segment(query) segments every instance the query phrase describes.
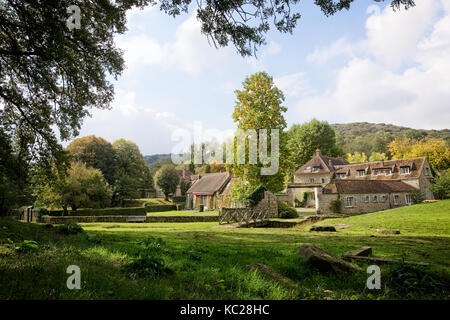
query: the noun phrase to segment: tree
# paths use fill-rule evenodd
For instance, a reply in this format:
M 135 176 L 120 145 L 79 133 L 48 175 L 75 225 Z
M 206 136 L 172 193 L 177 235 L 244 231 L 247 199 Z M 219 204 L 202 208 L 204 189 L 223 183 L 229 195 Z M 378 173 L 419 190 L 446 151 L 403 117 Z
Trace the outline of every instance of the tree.
M 372 152 L 372 153 L 369 158 L 369 161 L 372 162 L 384 160 L 389 160 L 388 156 L 384 153 L 376 152 Z
M 362 153 L 356 152 L 353 154 L 349 154 L 349 152 L 346 156 L 347 161 L 350 163 L 356 163 L 367 162 L 367 157 L 365 153 L 364 152 Z
M 447 169 L 439 176 L 434 179 L 434 182 L 429 188 L 437 199 L 449 199 L 450 197 L 450 169 Z
M 114 180 L 115 164 L 115 159 L 116 157 L 114 149 L 109 142 L 102 138 L 92 135 L 76 139 L 68 145 L 67 149 L 71 154 L 73 161 L 79 161 L 84 162 L 87 166 L 99 169 L 103 174 L 109 184 L 113 184 Z
M 274 192 L 279 192 L 284 189 L 284 179 L 289 168 L 288 157 L 288 152 L 286 146 L 287 137 L 285 132 L 286 124 L 283 113 L 287 111 L 287 107 L 281 106 L 284 100 L 284 96 L 281 90 L 274 85 L 273 80 L 266 72 L 258 72 L 246 78 L 243 84 L 243 89 L 235 91 L 237 99 L 233 115 L 233 119 L 237 124 L 237 128 L 244 134 L 245 140 L 245 164 L 239 164 L 237 160 L 238 146 L 236 141 L 233 142 L 235 151 L 234 158 L 234 163 L 226 166 L 233 171 L 236 177 L 248 182 L 253 189 L 259 186 L 263 186 L 268 190 Z M 255 164 L 250 164 L 250 155 L 249 153 L 250 141 L 255 141 L 257 146 L 261 146 L 262 141 L 260 135 L 258 134 L 260 129 L 267 130 L 267 156 L 272 159 L 269 164 L 264 164 L 260 156 L 257 157 Z M 277 129 L 279 133 L 279 151 L 276 155 L 273 148 L 274 144 L 271 138 L 274 129 Z M 261 175 L 261 168 L 269 168 L 274 165 L 274 160 L 278 160 L 278 169 L 275 174 Z M 256 133 L 256 137 L 251 136 Z M 255 130 L 252 134 L 251 130 Z
M 104 178 L 100 170 L 86 167 L 85 163 L 77 162 L 72 164 L 66 175 L 61 173 L 58 179 L 46 183 L 37 187 L 37 204 L 54 208 L 62 207 L 66 215 L 69 207 L 74 211 L 81 207 L 88 208 L 103 208 L 109 205 L 111 199 L 112 191 L 110 187 Z
M 218 162 L 214 160 L 210 162 L 210 172 L 212 173 L 225 172 L 226 170 L 226 168 L 224 164 L 222 163 L 218 163 Z
M 116 204 L 123 205 L 123 200 L 137 198 L 141 195 L 141 189 L 152 189 L 148 184 L 151 175 L 147 166 L 145 160 L 138 147 L 135 143 L 124 139 L 120 139 L 115 141 L 112 145 L 115 151 L 116 157 L 116 169 L 114 177 L 114 184 L 113 203 Z
M 426 137 L 419 140 L 411 139 L 404 137 L 396 139 L 389 144 L 389 149 L 393 159 L 412 158 L 426 156 L 430 164 L 434 170 L 445 170 L 450 168 L 450 148 L 443 139 L 431 137 Z
M 161 189 L 165 196 L 165 200 L 168 200 L 168 196 L 175 193 L 180 179 L 176 170 L 173 166 L 169 165 L 165 165 L 158 170 L 155 176 L 155 181 L 158 187 Z
M 244 182 L 244 181 L 239 180 L 234 182 L 233 183 L 230 189 L 230 194 L 231 198 L 235 203 L 239 203 L 243 204 L 245 203 L 248 196 L 252 193 L 254 189 L 248 182 Z
M 292 125 L 288 132 L 288 142 L 289 156 L 292 167 L 292 172 L 296 170 L 308 161 L 314 156 L 316 149 L 320 149 L 323 155 L 334 157 L 343 154 L 343 151 L 337 146 L 336 141 L 335 133 L 332 127 L 325 121 L 319 121 L 315 119 L 301 125 L 297 124 Z

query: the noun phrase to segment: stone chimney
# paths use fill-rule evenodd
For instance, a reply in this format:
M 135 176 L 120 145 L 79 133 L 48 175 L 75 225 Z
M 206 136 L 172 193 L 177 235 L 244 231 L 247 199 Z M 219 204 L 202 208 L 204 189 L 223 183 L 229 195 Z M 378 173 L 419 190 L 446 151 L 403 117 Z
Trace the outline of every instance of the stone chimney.
M 330 158 L 328 161 L 328 165 L 330 168 L 334 168 L 332 162 Z
M 316 149 L 316 156 L 320 156 L 321 154 L 321 153 L 320 149 Z
M 384 159 L 381 159 L 380 164 L 381 162 L 381 166 L 384 166 Z

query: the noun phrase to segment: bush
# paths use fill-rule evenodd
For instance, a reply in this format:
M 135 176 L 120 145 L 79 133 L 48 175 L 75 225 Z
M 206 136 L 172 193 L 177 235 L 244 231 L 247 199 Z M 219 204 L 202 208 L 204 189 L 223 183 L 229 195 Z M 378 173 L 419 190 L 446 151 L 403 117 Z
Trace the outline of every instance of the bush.
M 172 197 L 173 202 L 176 203 L 185 203 L 186 199 L 186 196 L 174 196 L 176 197 Z
M 278 204 L 278 214 L 279 218 L 289 219 L 290 218 L 297 218 L 298 216 L 298 214 L 296 210 L 286 202 L 282 202 Z
M 412 193 L 411 194 L 412 202 L 413 204 L 417 204 L 422 203 L 423 200 L 425 200 L 425 197 L 421 191 L 416 191 Z
M 122 203 L 123 207 L 128 207 L 126 208 L 133 207 L 143 207 L 144 205 L 144 201 L 136 199 L 124 199 Z
M 37 251 L 39 248 L 39 246 L 37 242 L 32 240 L 24 240 L 21 242 L 14 243 L 11 239 L 7 239 L 8 244 L 7 245 L 12 249 L 18 252 L 24 253 L 27 252 Z
M 262 186 L 258 186 L 253 192 L 248 195 L 247 199 L 249 202 L 250 206 L 256 206 L 264 197 L 264 193 L 266 190 L 266 188 Z
M 331 201 L 330 208 L 330 210 L 334 213 L 338 214 L 342 213 L 342 200 L 340 198 L 336 198 L 338 199 Z
M 45 215 L 48 215 L 49 213 L 49 211 L 45 208 L 35 207 L 33 210 L 33 211 L 38 214 L 37 215 L 39 218 Z
M 429 188 L 433 193 L 436 199 L 441 199 L 441 200 L 450 198 L 450 169 L 445 170 L 447 171 L 442 172 L 441 176 L 435 178 L 434 182 Z
M 70 234 L 76 234 L 84 232 L 84 229 L 78 224 L 72 221 L 71 221 L 61 225 L 58 225 L 58 229 L 61 233 L 69 235 Z
M 145 206 L 146 212 L 157 212 L 172 211 L 177 210 L 177 208 L 175 204 L 169 205 L 156 205 L 148 203 L 146 203 Z

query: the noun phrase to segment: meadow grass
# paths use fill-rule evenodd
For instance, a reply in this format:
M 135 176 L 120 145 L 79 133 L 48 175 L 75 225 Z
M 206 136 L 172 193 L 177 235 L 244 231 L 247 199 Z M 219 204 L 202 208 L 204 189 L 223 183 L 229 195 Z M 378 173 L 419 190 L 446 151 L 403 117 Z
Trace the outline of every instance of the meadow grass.
M 19 222 L 6 219 L 0 221 L 0 299 L 386 299 L 403 298 L 426 299 L 433 298 L 448 299 L 449 291 L 430 294 L 419 291 L 401 294 L 387 287 L 375 292 L 366 288 L 367 275 L 365 271 L 367 264 L 361 264 L 362 272 L 341 275 L 323 274 L 310 267 L 295 254 L 302 243 L 313 243 L 330 252 L 339 255 L 362 246 L 372 246 L 374 255 L 400 259 L 428 262 L 433 273 L 447 275 L 450 269 L 450 214 L 450 200 L 418 205 L 342 219 L 333 219 L 322 221 L 317 224 L 351 224 L 348 228 L 331 233 L 308 232 L 310 226 L 285 229 L 267 228 L 220 228 L 217 222 L 197 223 L 91 223 L 81 224 L 87 233 L 66 236 L 40 224 Z M 160 277 L 134 278 L 120 270 L 122 266 L 138 256 L 142 249 L 141 240 L 162 238 L 163 243 L 157 252 L 164 264 L 174 272 Z M 296 287 L 285 285 L 257 271 L 248 271 L 245 266 L 255 263 L 262 263 L 297 283 Z M 13 252 L 6 245 L 7 237 L 17 242 L 24 240 L 36 240 L 39 244 L 38 252 L 22 253 Z M 73 264 L 81 268 L 82 290 L 68 290 L 66 286 L 66 268 Z M 401 235 L 384 235 L 376 233 L 375 228 L 400 229 Z M 382 280 L 389 271 L 390 266 L 382 266 Z
M 207 211 L 201 212 L 190 210 L 192 211 L 179 211 L 173 210 L 175 211 L 155 212 L 147 212 L 147 216 L 216 216 L 218 215 L 218 211 Z

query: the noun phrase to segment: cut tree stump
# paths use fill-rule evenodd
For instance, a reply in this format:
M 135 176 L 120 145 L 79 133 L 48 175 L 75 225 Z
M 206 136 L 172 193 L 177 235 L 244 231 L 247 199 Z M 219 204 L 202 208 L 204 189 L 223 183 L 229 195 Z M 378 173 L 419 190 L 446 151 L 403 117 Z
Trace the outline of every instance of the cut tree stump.
M 315 226 L 311 226 L 310 231 L 317 231 L 322 232 L 320 231 L 332 232 L 336 232 L 336 230 L 334 226 L 321 225 L 317 225 Z

